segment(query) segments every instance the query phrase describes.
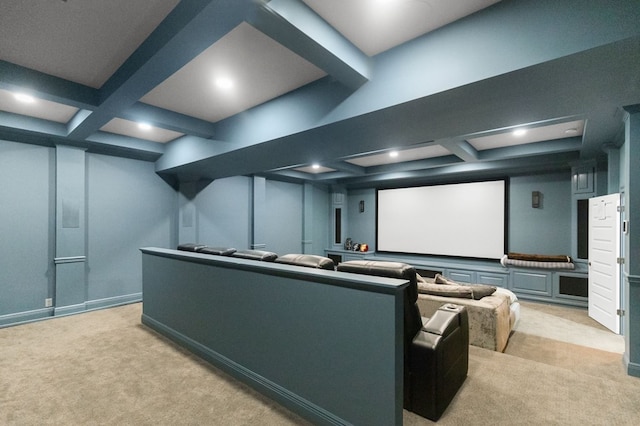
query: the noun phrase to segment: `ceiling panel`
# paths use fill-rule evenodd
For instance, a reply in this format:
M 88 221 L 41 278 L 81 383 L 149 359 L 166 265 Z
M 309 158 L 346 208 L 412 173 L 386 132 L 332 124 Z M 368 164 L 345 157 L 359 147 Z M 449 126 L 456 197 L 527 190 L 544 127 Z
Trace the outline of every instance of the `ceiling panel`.
M 0 59 L 8 62 L 98 89 L 113 74 L 179 2 L 178 0 L 148 0 L 142 1 L 120 0 L 47 0 L 1 0 L 0 5 Z
M 311 166 L 299 167 L 294 169 L 294 170 L 306 173 L 313 174 L 320 174 L 324 173 L 333 172 L 337 170 L 331 168 L 318 165 L 319 166 L 315 166 Z
M 212 122 L 216 122 L 293 90 L 327 75 L 326 73 L 304 59 L 285 48 L 247 23 L 243 23 L 237 27 L 141 99 L 145 103 Z M 228 79 L 231 87 L 225 88 L 217 87 L 216 82 L 219 78 Z
M 12 92 L 4 89 L 0 89 L 0 110 L 13 113 L 60 123 L 66 123 L 77 113 L 77 108 L 54 102 L 32 97 L 21 100 L 15 95 L 30 96 L 27 92 Z
M 396 151 L 392 151 L 355 158 L 347 160 L 347 162 L 363 167 L 367 167 L 411 161 L 439 157 L 452 154 L 447 149 L 439 145 L 430 145 L 422 147 Z M 392 153 L 398 154 L 393 156 Z
M 367 55 L 372 56 L 441 27 L 500 1 L 501 0 L 302 0 L 312 9 Z
M 582 136 L 584 127 L 584 120 L 577 120 L 563 123 L 534 127 L 522 126 L 507 132 L 469 139 L 468 142 L 476 149 L 480 151 L 485 150 L 526 144 L 543 141 L 554 140 L 572 137 Z M 524 133 L 515 133 L 516 129 Z
M 156 127 L 143 125 L 132 121 L 116 118 L 115 118 L 101 128 L 102 131 L 118 134 L 161 143 L 165 143 L 184 135 L 181 133 Z

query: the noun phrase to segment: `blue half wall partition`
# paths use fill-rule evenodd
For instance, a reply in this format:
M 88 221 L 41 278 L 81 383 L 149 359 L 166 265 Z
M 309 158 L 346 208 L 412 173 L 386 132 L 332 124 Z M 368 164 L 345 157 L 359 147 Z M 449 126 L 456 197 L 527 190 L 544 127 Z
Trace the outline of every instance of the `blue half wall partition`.
M 143 283 L 144 288 L 143 323 L 166 336 L 261 392 L 318 425 L 402 425 L 403 401 L 403 293 L 407 281 L 273 263 L 153 248 L 143 248 Z

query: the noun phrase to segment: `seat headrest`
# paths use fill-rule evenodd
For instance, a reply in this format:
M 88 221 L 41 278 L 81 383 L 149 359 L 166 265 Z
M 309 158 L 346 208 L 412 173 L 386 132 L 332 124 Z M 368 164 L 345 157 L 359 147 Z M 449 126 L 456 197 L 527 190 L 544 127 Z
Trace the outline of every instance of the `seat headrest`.
M 276 253 L 268 251 L 258 250 L 238 250 L 232 254 L 232 257 L 254 260 L 258 260 L 263 261 L 272 262 L 278 257 Z
M 177 250 L 194 252 L 198 252 L 198 251 L 203 248 L 207 246 L 203 244 L 189 243 L 182 243 L 177 246 Z
M 236 248 L 218 247 L 212 247 L 206 246 L 202 248 L 201 248 L 196 252 L 200 253 L 214 255 L 230 256 L 231 255 L 236 252 Z
M 316 255 L 302 254 L 286 254 L 288 255 L 281 256 L 275 259 L 275 263 L 279 263 L 293 265 L 315 268 L 320 269 L 331 270 L 335 270 L 335 265 L 332 259 L 325 257 Z
M 339 263 L 337 267 L 337 271 L 370 275 L 383 277 L 404 279 L 410 281 L 409 292 L 410 290 L 410 298 L 413 303 L 417 298 L 417 281 L 416 272 L 413 266 L 401 262 L 381 261 L 353 260 Z

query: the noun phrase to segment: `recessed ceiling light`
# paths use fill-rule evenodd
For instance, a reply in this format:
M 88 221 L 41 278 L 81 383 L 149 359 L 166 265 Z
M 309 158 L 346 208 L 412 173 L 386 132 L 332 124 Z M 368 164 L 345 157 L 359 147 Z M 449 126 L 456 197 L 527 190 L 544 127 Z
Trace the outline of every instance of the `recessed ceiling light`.
M 35 102 L 35 98 L 32 96 L 27 94 L 21 93 L 16 93 L 15 95 L 14 93 L 14 98 L 19 101 L 25 103 L 31 103 Z
M 392 151 L 389 154 L 390 157 L 394 158 L 398 157 L 399 154 L 398 151 L 394 151 L 396 150 Z
M 522 136 L 527 133 L 526 129 L 517 129 L 513 131 L 513 135 L 516 136 Z
M 314 163 L 313 165 L 312 163 L 312 168 L 315 169 L 319 169 L 320 167 L 320 165 L 316 163 Z
M 219 88 L 226 90 L 231 89 L 233 86 L 233 82 L 231 79 L 227 78 L 217 78 L 215 81 L 216 86 Z
M 578 133 L 578 129 L 576 128 L 570 128 L 565 130 L 565 134 L 574 134 Z
M 152 126 L 150 124 L 146 123 L 138 123 L 138 128 L 145 131 L 151 130 Z

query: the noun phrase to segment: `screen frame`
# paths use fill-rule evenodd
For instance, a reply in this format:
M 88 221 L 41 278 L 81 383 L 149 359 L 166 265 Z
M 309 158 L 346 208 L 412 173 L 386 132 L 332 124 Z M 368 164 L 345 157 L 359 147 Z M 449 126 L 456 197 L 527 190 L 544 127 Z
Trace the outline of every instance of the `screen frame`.
M 376 252 L 383 254 L 394 255 L 407 255 L 421 257 L 449 259 L 478 260 L 496 262 L 500 262 L 500 260 L 492 257 L 479 257 L 460 255 L 455 255 L 406 251 L 379 250 L 379 192 L 385 190 L 442 186 L 501 181 L 504 183 L 503 206 L 504 211 L 503 214 L 503 253 L 508 253 L 509 235 L 509 224 L 510 220 L 509 213 L 509 203 L 510 179 L 506 176 L 492 178 L 457 181 L 446 181 L 434 183 L 409 185 L 388 186 L 376 188 L 375 236 L 376 246 Z

